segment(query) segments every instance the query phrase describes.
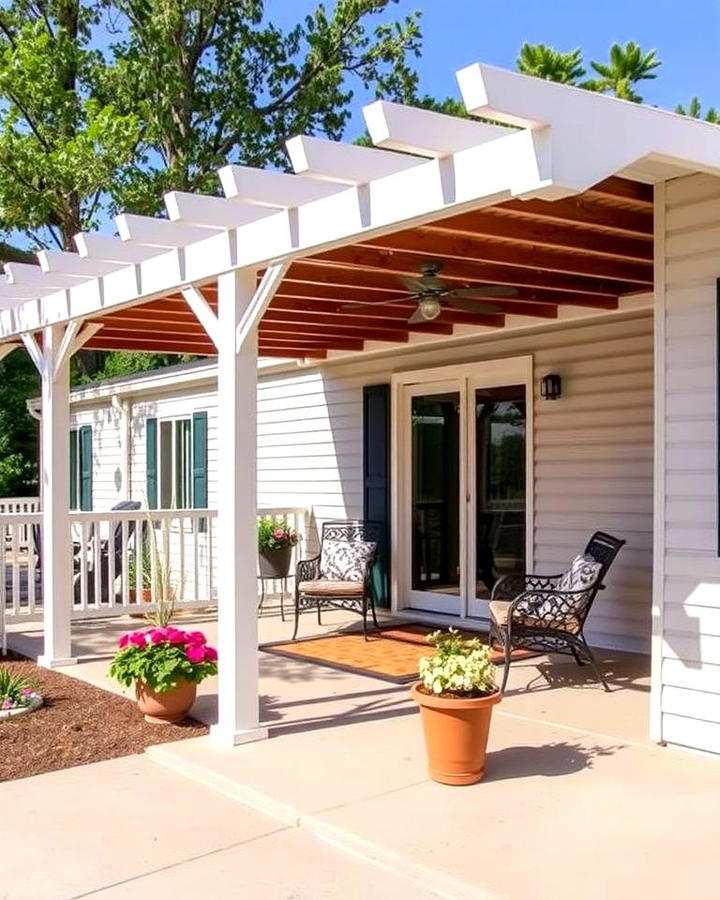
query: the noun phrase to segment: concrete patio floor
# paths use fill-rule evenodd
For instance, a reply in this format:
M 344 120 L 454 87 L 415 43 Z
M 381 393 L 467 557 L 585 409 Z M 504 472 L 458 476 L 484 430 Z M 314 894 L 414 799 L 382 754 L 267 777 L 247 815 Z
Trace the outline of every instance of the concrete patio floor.
M 229 750 L 218 748 L 204 738 L 149 749 L 149 759 L 240 805 L 320 838 L 447 898 L 610 898 L 640 895 L 717 897 L 716 810 L 720 787 L 720 761 L 653 745 L 648 741 L 649 662 L 646 657 L 602 652 L 599 658 L 614 691 L 605 694 L 571 659 L 538 657 L 513 664 L 508 691 L 494 715 L 486 780 L 468 788 L 446 788 L 428 781 L 418 715 L 403 686 L 260 652 L 261 718 L 268 726 L 273 739 Z M 76 626 L 77 665 L 64 671 L 107 688 L 107 655 L 119 633 L 140 623 L 131 620 Z M 288 638 L 291 624 L 271 615 L 260 619 L 261 641 Z M 193 713 L 209 722 L 214 714 L 214 685 L 207 681 Z M 33 630 L 11 635 L 11 646 L 37 649 L 41 641 Z M 322 631 L 346 627 L 354 621 L 341 614 L 328 614 Z M 303 621 L 303 635 L 319 630 L 309 615 Z M 213 619 L 195 623 L 214 637 Z

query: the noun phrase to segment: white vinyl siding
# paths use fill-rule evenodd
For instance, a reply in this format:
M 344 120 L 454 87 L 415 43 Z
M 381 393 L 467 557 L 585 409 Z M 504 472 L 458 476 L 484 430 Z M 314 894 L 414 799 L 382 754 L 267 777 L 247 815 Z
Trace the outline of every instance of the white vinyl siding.
M 594 530 L 602 529 L 628 540 L 608 577 L 608 589 L 600 593 L 587 627 L 588 638 L 597 645 L 649 651 L 652 563 L 653 438 L 653 339 L 651 315 L 643 314 L 621 320 L 536 331 L 525 336 L 485 339 L 460 347 L 427 349 L 261 377 L 259 385 L 258 494 L 260 504 L 312 507 L 316 523 L 328 518 L 362 516 L 362 385 L 387 381 L 393 372 L 533 353 L 535 366 L 535 570 L 547 573 L 561 571 Z M 563 378 L 563 398 L 552 402 L 539 399 L 539 378 L 552 370 Z
M 720 753 L 720 561 L 718 557 L 717 486 L 716 358 L 715 335 L 716 280 L 720 275 L 720 179 L 704 175 L 694 175 L 670 181 L 660 193 L 660 221 L 664 223 L 664 265 L 659 277 L 664 286 L 664 388 L 658 406 L 664 409 L 664 539 L 660 547 L 662 619 L 655 650 L 655 707 L 659 722 L 658 737 L 665 741 Z
M 86 425 L 92 426 L 92 509 L 98 511 L 109 510 L 112 506 L 129 497 L 123 496 L 122 483 L 122 449 L 120 413 L 107 402 L 94 407 L 82 406 L 72 406 L 71 411 L 71 429 L 77 429 Z

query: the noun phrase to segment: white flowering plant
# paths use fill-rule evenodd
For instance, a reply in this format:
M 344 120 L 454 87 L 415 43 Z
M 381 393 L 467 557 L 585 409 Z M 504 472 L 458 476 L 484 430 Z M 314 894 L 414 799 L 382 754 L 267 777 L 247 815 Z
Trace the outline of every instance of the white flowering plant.
M 450 628 L 448 632 L 436 631 L 428 637 L 429 642 L 436 647 L 436 651 L 432 656 L 424 657 L 419 660 L 419 672 L 422 683 L 427 692 L 436 695 L 447 695 L 461 697 L 475 697 L 491 694 L 497 691 L 495 666 L 492 664 L 490 647 L 477 638 L 465 638 L 456 629 Z

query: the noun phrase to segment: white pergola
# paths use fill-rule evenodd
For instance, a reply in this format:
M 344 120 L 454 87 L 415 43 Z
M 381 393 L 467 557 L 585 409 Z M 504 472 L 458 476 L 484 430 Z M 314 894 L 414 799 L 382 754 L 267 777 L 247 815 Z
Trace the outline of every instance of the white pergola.
M 71 580 L 68 496 L 69 359 L 80 348 L 170 350 L 217 354 L 219 419 L 218 569 L 219 693 L 218 721 L 211 734 L 227 746 L 264 736 L 258 722 L 256 593 L 256 391 L 258 354 L 310 358 L 363 349 L 367 340 L 408 340 L 407 309 L 395 317 L 347 312 L 347 303 L 381 299 L 390 289 L 381 279 L 383 265 L 438 242 L 447 256 L 484 265 L 475 278 L 518 285 L 519 295 L 496 317 L 449 316 L 426 328 L 450 335 L 457 324 L 475 323 L 482 329 L 500 328 L 511 315 L 556 317 L 569 305 L 615 308 L 619 297 L 652 287 L 652 183 L 690 172 L 720 173 L 720 130 L 715 125 L 477 64 L 457 73 L 467 111 L 503 124 L 456 118 L 378 100 L 363 111 L 375 149 L 300 136 L 286 144 L 295 175 L 231 165 L 219 170 L 224 198 L 172 192 L 165 196 L 167 219 L 127 215 L 117 216 L 118 238 L 95 233 L 76 236 L 78 253 L 42 251 L 37 266 L 8 263 L 0 286 L 0 357 L 24 344 L 42 379 L 42 567 L 45 646 L 41 664 L 58 667 L 71 661 Z M 451 231 L 432 228 L 452 219 Z

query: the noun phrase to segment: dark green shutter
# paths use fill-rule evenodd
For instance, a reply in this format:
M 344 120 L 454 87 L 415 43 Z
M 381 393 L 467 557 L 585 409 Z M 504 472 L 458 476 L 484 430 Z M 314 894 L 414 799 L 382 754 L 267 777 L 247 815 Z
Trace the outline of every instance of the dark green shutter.
M 72 510 L 78 510 L 78 499 L 78 435 L 77 430 L 71 430 L 69 437 L 69 462 L 70 468 L 69 477 L 69 508 Z
M 79 457 L 80 490 L 79 495 L 79 506 L 82 511 L 92 511 L 92 471 L 93 467 L 92 452 L 92 426 L 86 425 L 79 429 L 78 451 Z
M 146 418 L 146 483 L 147 501 L 149 509 L 156 509 L 158 505 L 158 483 L 157 460 L 157 418 Z
M 388 607 L 390 603 L 390 384 L 364 386 L 363 393 L 363 490 L 364 507 L 363 516 L 366 521 L 379 522 L 383 527 L 383 533 L 378 550 L 378 561 L 373 570 L 373 588 L 377 605 Z
M 192 421 L 192 507 L 197 509 L 202 508 L 207 508 L 208 500 L 208 479 L 207 475 L 208 463 L 207 429 L 208 423 L 206 411 L 193 412 Z M 199 523 L 199 531 L 206 531 L 207 523 L 202 519 Z

